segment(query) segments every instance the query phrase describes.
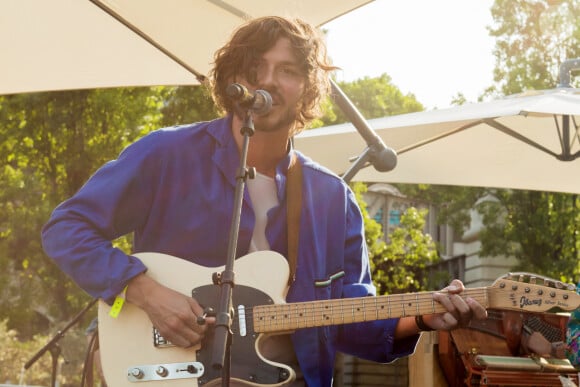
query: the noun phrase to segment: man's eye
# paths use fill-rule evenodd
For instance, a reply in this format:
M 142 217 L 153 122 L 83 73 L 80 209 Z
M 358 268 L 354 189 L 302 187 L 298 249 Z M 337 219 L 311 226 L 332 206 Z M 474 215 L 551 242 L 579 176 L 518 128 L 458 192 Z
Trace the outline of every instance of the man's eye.
M 280 70 L 284 75 L 289 76 L 298 77 L 300 74 L 300 72 L 296 69 L 292 67 L 284 67 Z

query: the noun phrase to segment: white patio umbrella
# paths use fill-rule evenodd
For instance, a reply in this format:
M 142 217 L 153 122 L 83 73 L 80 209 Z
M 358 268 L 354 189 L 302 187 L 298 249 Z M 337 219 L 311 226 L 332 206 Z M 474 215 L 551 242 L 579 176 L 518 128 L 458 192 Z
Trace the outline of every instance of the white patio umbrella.
M 561 87 L 552 90 L 525 93 L 489 102 L 469 104 L 452 108 L 414 113 L 369 120 L 369 126 L 375 130 L 383 141 L 397 152 L 397 165 L 392 171 L 380 172 L 371 167 L 361 169 L 352 180 L 371 182 L 416 183 L 507 188 L 576 193 L 580 193 L 580 89 Z M 295 146 L 339 174 L 349 171 L 350 163 L 349 157 L 356 157 L 366 145 L 350 123 L 302 132 L 295 140 Z
M 108 87 L 163 85 L 194 85 L 207 73 L 215 50 L 225 43 L 233 29 L 248 18 L 269 15 L 298 16 L 318 26 L 369 2 L 371 0 L 239 0 L 233 1 L 217 0 L 1 0 L 0 5 L 0 94 L 9 94 L 42 91 Z

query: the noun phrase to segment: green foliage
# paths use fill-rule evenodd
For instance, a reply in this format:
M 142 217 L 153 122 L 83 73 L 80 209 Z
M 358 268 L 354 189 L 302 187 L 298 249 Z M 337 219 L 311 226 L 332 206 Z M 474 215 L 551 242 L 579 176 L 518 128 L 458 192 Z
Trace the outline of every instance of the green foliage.
M 161 122 L 161 126 L 168 126 L 191 123 L 213 119 L 219 116 L 212 99 L 210 91 L 207 88 L 199 86 L 181 86 L 179 87 L 169 88 L 166 97 L 166 102 L 161 111 L 163 115 Z
M 552 277 L 567 282 L 577 282 L 580 274 L 580 207 L 578 195 L 520 190 L 505 190 L 475 187 L 461 187 L 426 185 L 397 185 L 400 191 L 411 197 L 420 197 L 435 205 L 439 209 L 437 223 L 451 225 L 460 237 L 470 226 L 470 211 L 475 208 L 482 214 L 485 227 L 479 235 L 482 245 L 480 253 L 483 256 L 512 256 L 518 259 L 520 265 L 513 269 L 531 272 Z M 496 200 L 485 200 L 476 205 L 479 200 L 491 196 Z
M 438 224 L 447 224 L 459 231 L 465 231 L 471 222 L 470 211 L 477 200 L 487 194 L 487 189 L 475 187 L 449 186 L 442 186 L 423 184 L 412 185 L 400 184 L 396 184 L 397 188 L 404 194 L 409 197 L 420 198 L 436 206 L 438 210 L 437 217 Z
M 402 216 L 400 227 L 396 228 L 394 232 L 389 235 L 389 244 L 384 243 L 381 225 L 369 216 L 363 196 L 368 186 L 362 183 L 353 183 L 352 187 L 362 212 L 365 226 L 365 236 L 368 247 L 373 278 L 379 294 L 396 294 L 426 290 L 429 286 L 427 266 L 437 262 L 439 258 L 435 244 L 430 235 L 424 233 L 425 221 L 427 210 L 418 210 L 412 207 L 408 208 Z
M 580 198 L 576 195 L 556 194 L 543 192 L 502 190 L 496 192 L 494 196 L 498 201 L 484 201 L 476 207 L 483 216 L 486 227 L 481 233 L 482 249 L 481 254 L 493 256 L 505 254 L 516 257 L 521 264 L 514 269 L 542 274 L 565 282 L 576 283 L 580 277 Z
M 367 77 L 351 82 L 342 82 L 336 83 L 365 119 L 379 118 L 380 117 L 421 111 L 425 108 L 418 102 L 413 94 L 403 95 L 397 87 L 391 83 L 391 79 L 386 73 L 376 78 Z M 323 104 L 324 116 L 311 125 L 312 128 L 322 126 L 334 125 L 350 121 L 345 115 L 339 107 L 330 100 Z
M 420 291 L 429 288 L 428 266 L 437 262 L 439 258 L 435 244 L 430 235 L 423 232 L 426 217 L 428 210 L 424 209 L 420 210 L 410 206 L 401 216 L 401 224 L 389 236 L 390 243 L 386 245 L 386 248 L 381 258 L 373 260 L 375 277 L 381 293 L 393 294 Z
M 490 28 L 490 35 L 496 38 L 496 46 L 494 50 L 496 65 L 494 73 L 496 95 L 511 95 L 527 89 L 540 90 L 555 87 L 558 83 L 559 66 L 564 60 L 580 57 L 580 0 L 561 0 L 557 1 L 539 0 L 496 0 L 491 11 L 495 24 Z
M 17 327 L 23 338 L 32 335 L 41 327 L 48 328 L 51 322 L 69 318 L 87 302 L 88 297 L 79 289 L 43 254 L 39 236 L 41 228 L 56 205 L 73 194 L 100 165 L 115 157 L 122 148 L 159 124 L 164 88 L 122 89 L 85 90 L 5 96 L 0 102 L 0 146 L 3 156 L 0 165 L 0 182 L 3 188 L 0 192 L 0 264 L 7 269 L 0 274 L 4 286 L 0 300 L 0 317 L 8 318 L 10 327 Z
M 45 386 L 50 386 L 52 374 L 52 357 L 50 351 L 46 351 L 26 371 L 23 366 L 34 358 L 46 345 L 53 338 L 45 335 L 35 335 L 30 340 L 24 341 L 19 338 L 16 330 L 8 328 L 7 320 L 1 320 L 0 325 L 0 379 L 3 383 Z M 78 331 L 68 331 L 58 343 L 63 352 L 58 357 L 58 367 L 56 371 L 56 378 L 57 384 L 66 387 L 80 386 L 83 362 L 85 357 L 85 339 L 82 332 Z
M 383 239 L 383 232 L 380 224 L 368 215 L 367 205 L 364 200 L 363 196 L 367 191 L 367 185 L 360 182 L 354 182 L 351 186 L 356 198 L 357 202 L 358 203 L 363 217 L 365 230 L 365 238 L 371 260 L 382 255 L 386 249 L 386 245 Z
M 49 334 L 68 321 L 88 303 L 89 297 L 62 273 L 43 253 L 39 238 L 41 228 L 56 205 L 76 192 L 95 170 L 107 161 L 114 159 L 123 148 L 140 137 L 163 124 L 162 112 L 175 119 L 205 119 L 215 116 L 212 104 L 199 102 L 205 96 L 198 90 L 158 87 L 85 90 L 15 95 L 0 97 L 0 149 L 3 155 L 0 164 L 0 262 L 4 269 L 1 273 L 0 318 L 4 321 L 0 329 L 0 339 L 4 339 L 0 353 L 0 379 L 16 382 L 23 361 L 27 360 L 49 340 L 50 336 L 38 336 L 38 332 Z M 63 356 L 67 361 L 61 366 L 59 380 L 62 386 L 79 386 L 85 346 L 84 329 L 95 314 L 92 310 L 72 328 L 62 340 Z M 50 357 L 48 353 L 26 373 L 28 383 L 50 385 Z M 114 241 L 115 246 L 130 252 L 131 235 Z M 194 110 L 192 104 L 200 104 Z

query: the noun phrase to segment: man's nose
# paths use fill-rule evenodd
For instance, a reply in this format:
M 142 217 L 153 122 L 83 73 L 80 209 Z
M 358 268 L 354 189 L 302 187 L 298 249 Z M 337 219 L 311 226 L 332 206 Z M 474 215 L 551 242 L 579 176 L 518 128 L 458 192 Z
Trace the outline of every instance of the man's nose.
M 262 71 L 258 80 L 260 88 L 261 87 L 262 87 L 276 84 L 277 80 L 276 71 L 274 67 L 273 66 L 269 66 L 265 68 Z

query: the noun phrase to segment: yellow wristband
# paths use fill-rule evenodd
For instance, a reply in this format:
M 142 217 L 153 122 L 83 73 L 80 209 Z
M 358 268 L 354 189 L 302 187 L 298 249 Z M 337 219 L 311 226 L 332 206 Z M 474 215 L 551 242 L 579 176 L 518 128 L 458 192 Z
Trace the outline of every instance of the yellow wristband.
M 127 289 L 126 285 L 125 287 L 121 293 L 116 297 L 112 306 L 110 310 L 109 315 L 114 318 L 117 318 L 125 302 L 126 293 Z

